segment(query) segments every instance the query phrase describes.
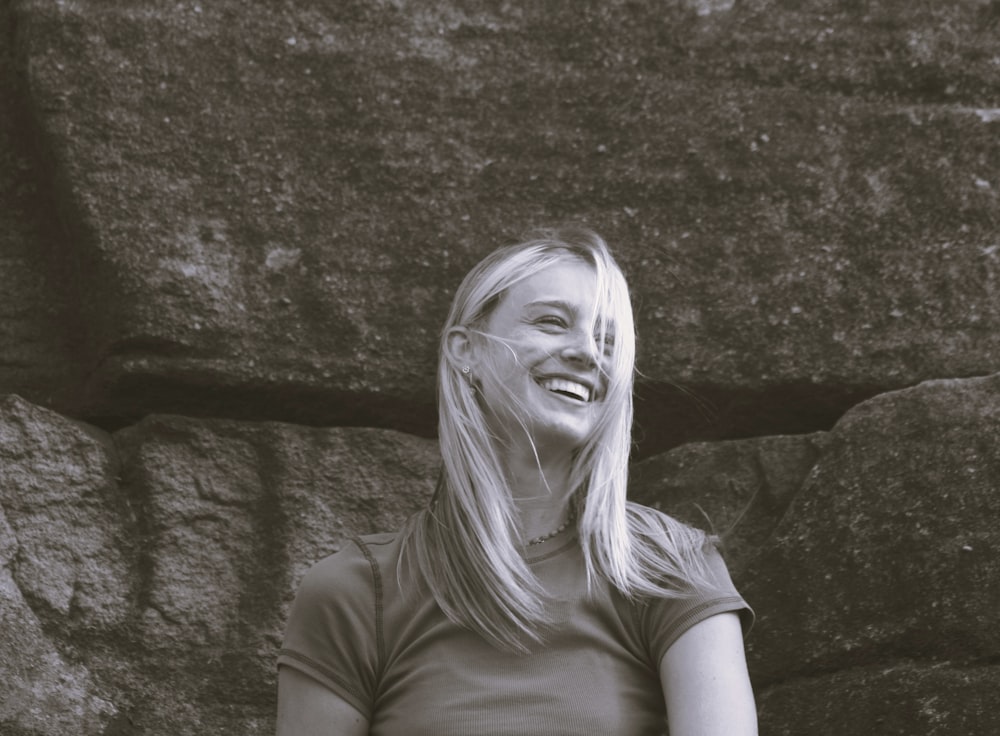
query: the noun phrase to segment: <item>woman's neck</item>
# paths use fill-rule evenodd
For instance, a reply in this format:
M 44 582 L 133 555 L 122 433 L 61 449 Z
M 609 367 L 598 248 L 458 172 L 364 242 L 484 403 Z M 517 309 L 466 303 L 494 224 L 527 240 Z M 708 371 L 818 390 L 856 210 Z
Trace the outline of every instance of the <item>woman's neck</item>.
M 565 522 L 569 513 L 569 503 L 573 490 L 570 486 L 570 478 L 572 457 L 567 456 L 556 458 L 538 458 L 533 455 L 529 458 L 508 458 L 507 469 L 508 479 L 514 501 L 519 513 L 523 538 L 528 540 L 550 533 Z

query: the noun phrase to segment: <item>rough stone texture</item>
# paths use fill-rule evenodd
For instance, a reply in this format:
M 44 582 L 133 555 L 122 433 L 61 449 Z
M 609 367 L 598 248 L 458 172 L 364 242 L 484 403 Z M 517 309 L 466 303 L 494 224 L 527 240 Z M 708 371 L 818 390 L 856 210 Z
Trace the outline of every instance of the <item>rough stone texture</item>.
M 14 4 L 29 97 L 53 180 L 65 184 L 61 205 L 88 288 L 83 301 L 93 373 L 75 411 L 110 422 L 156 410 L 345 424 L 377 424 L 431 434 L 433 340 L 451 291 L 473 260 L 530 225 L 568 219 L 589 220 L 616 244 L 636 290 L 646 384 L 640 410 L 648 454 L 689 438 L 806 431 L 827 425 L 858 399 L 929 378 L 989 373 L 1000 359 L 997 101 L 1000 84 L 996 4 L 970 0 L 951 2 L 798 3 L 794 8 L 769 2 L 503 3 L 378 2 L 212 3 L 146 1 L 83 4 L 60 0 L 21 0 Z M 707 422 L 675 383 L 715 402 L 719 413 Z
M 827 441 L 826 432 L 798 436 L 776 436 L 715 443 L 692 443 L 636 464 L 631 473 L 630 497 L 634 500 L 661 509 L 682 520 L 720 536 L 731 572 L 739 577 L 752 558 L 762 550 L 792 500 L 801 488 Z
M 847 733 L 875 736 L 962 736 L 972 734 L 994 734 L 1000 732 L 1000 716 L 996 708 L 996 695 L 1000 686 L 1000 671 L 996 666 L 958 667 L 942 664 L 929 666 L 902 662 L 846 671 L 823 676 L 793 681 L 770 690 L 759 700 L 760 732 L 768 736 L 840 736 Z
M 0 694 L 0 732 L 14 736 L 24 734 L 60 736 L 67 733 L 99 734 L 118 710 L 98 689 L 86 667 L 66 660 L 29 603 L 41 608 L 58 622 L 49 630 L 101 630 L 119 623 L 127 605 L 129 577 L 123 554 L 117 544 L 119 523 L 108 505 L 105 490 L 112 485 L 115 472 L 106 447 L 95 430 L 89 432 L 66 419 L 13 397 L 0 399 L 0 663 L 4 685 Z
M 11 396 L 0 399 L 0 509 L 5 514 L 11 543 L 16 547 L 13 575 L 24 594 L 77 628 L 106 629 L 122 622 L 131 596 L 126 530 L 132 512 L 115 494 L 116 458 L 107 435 Z
M 85 667 L 67 662 L 45 634 L 40 622 L 24 599 L 8 567 L 8 559 L 0 567 L 0 662 L 2 666 L 4 686 L 0 696 L 0 732 L 12 736 L 62 736 L 69 733 L 100 734 L 118 710 L 115 706 L 96 692 L 90 674 Z M 7 536 L 10 530 L 4 527 L 0 511 L 0 534 Z
M 9 33 L 0 31 L 0 186 L 0 392 L 16 389 L 19 394 L 39 404 L 66 407 L 71 401 L 72 387 L 78 383 L 77 369 L 66 325 L 67 305 L 73 301 L 60 287 L 63 282 L 59 275 L 63 269 L 57 267 L 58 250 L 52 241 L 55 234 L 46 228 L 47 208 L 51 203 L 34 170 L 26 137 L 23 102 L 25 95 L 16 67 Z M 7 29 L 2 20 L 4 5 L 0 4 L 0 25 Z
M 758 632 L 751 640 L 748 653 L 760 684 L 852 666 L 872 665 L 889 656 L 928 660 L 986 660 L 1000 656 L 1000 633 L 996 625 L 996 604 L 1000 597 L 1000 535 L 996 523 L 1000 510 L 996 485 L 1000 472 L 1000 374 L 988 378 L 929 382 L 908 390 L 881 395 L 850 410 L 831 432 L 831 441 L 788 510 L 766 552 L 748 572 L 746 593 L 755 604 L 759 618 Z

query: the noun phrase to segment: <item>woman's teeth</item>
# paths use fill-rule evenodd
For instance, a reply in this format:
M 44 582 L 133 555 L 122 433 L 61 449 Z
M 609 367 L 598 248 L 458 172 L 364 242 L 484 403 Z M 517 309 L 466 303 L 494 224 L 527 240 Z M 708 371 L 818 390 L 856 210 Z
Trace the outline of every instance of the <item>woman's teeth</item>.
M 540 381 L 540 385 L 547 390 L 565 395 L 583 402 L 590 402 L 590 389 L 586 386 L 577 382 L 561 378 L 547 378 Z

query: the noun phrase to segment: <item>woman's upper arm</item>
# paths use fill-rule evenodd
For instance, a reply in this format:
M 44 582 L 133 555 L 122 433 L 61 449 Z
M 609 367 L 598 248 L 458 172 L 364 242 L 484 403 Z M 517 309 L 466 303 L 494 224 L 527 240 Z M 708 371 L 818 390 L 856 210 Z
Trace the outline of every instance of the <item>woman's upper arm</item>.
M 720 613 L 703 620 L 685 631 L 667 650 L 660 663 L 660 675 L 664 693 L 671 736 L 755 736 L 757 732 L 756 710 L 745 659 L 740 619 L 736 613 Z
M 281 666 L 278 675 L 277 736 L 367 736 L 369 722 L 357 709 L 331 690 L 307 675 L 287 666 Z

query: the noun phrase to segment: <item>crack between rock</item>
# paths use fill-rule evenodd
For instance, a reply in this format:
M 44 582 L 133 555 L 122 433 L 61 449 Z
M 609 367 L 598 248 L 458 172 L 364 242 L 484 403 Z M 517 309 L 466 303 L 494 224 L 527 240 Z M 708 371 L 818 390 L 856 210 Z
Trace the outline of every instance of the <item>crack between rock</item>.
M 92 396 L 78 417 L 110 433 L 129 426 L 152 414 L 169 414 L 208 419 L 227 419 L 252 422 L 279 421 L 308 426 L 335 427 L 370 427 L 394 430 L 429 438 L 436 437 L 437 413 L 432 393 L 418 399 L 372 392 L 346 391 L 299 385 L 274 386 L 256 385 L 232 386 L 166 376 L 123 376 L 108 396 Z M 645 384 L 637 387 L 633 461 L 638 461 L 689 442 L 730 440 L 779 435 L 798 435 L 830 430 L 845 412 L 866 399 L 904 386 L 866 387 L 799 387 L 788 385 L 761 390 L 710 388 L 680 391 L 668 386 Z

